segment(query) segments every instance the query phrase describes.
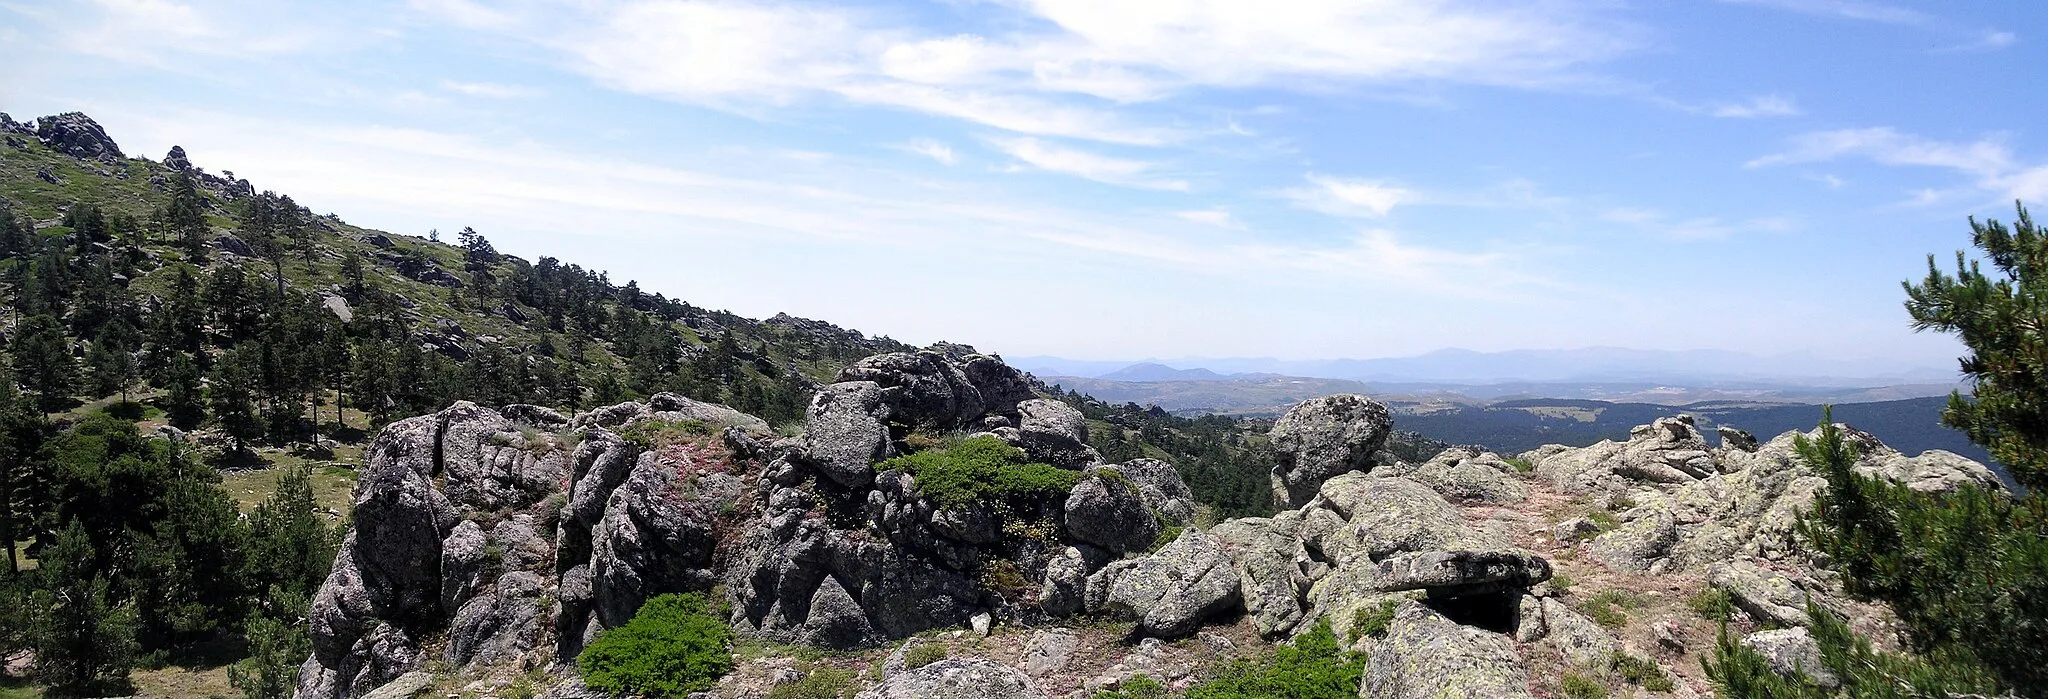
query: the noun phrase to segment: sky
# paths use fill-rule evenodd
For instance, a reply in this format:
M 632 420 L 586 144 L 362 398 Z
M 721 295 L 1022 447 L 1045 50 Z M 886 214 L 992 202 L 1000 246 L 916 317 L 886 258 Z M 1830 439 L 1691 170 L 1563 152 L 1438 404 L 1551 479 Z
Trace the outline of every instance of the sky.
M 886 3 L 737 0 L 361 0 L 349 3 L 218 0 L 0 1 L 0 110 L 22 119 L 78 109 L 97 119 L 129 154 L 160 159 L 176 143 L 203 169 L 231 172 L 360 226 L 414 235 L 473 227 L 510 255 L 558 257 L 696 304 L 761 318 L 785 311 L 919 344 L 947 339 L 1006 354 L 1093 358 L 1264 356 L 1291 359 L 1405 356 L 1450 347 L 1487 351 L 1592 347 L 1816 354 L 1948 367 L 1962 348 L 1948 336 L 1910 331 L 1900 284 L 1969 246 L 1969 217 L 2012 220 L 2015 200 L 2048 200 L 2048 101 L 2040 91 L 2048 4 L 2024 1 L 1702 0 L 1459 2 L 1440 0 L 948 0 Z

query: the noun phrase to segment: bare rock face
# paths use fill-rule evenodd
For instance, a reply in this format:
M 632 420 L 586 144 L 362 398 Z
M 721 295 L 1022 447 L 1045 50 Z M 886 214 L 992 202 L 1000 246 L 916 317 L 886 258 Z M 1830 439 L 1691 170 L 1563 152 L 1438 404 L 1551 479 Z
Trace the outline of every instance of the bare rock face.
M 118 161 L 124 157 L 118 146 L 94 120 L 81 112 L 70 112 L 41 118 L 35 121 L 37 138 L 55 150 L 80 159 L 99 159 L 111 162 Z
M 1075 485 L 1066 499 L 1064 517 L 1066 530 L 1075 539 L 1118 552 L 1142 551 L 1148 549 L 1159 535 L 1161 528 L 1138 488 L 1130 480 L 1112 472 L 1109 476 L 1097 471 Z
M 1146 505 L 1175 524 L 1185 525 L 1194 521 L 1199 507 L 1192 491 L 1172 464 L 1154 459 L 1140 458 L 1116 465 L 1090 468 L 1111 468 L 1138 487 Z
M 1391 415 L 1385 405 L 1361 395 L 1340 394 L 1310 399 L 1295 406 L 1277 420 L 1271 434 L 1278 459 L 1272 474 L 1275 499 L 1283 509 L 1301 506 L 1316 494 L 1324 481 L 1346 472 L 1371 470 L 1373 455 L 1384 445 L 1392 425 Z
M 855 699 L 1044 699 L 1045 695 L 1035 685 L 1028 676 L 1018 670 L 985 659 L 947 659 L 891 675 L 880 685 L 857 694 Z
M 1507 699 L 1531 697 L 1528 673 L 1510 637 L 1457 624 L 1421 604 L 1410 601 L 1398 607 L 1384 639 L 1373 642 L 1359 696 L 1389 699 Z
M 1139 619 L 1139 632 L 1149 636 L 1171 638 L 1192 634 L 1203 621 L 1238 606 L 1240 582 L 1234 564 L 1217 541 L 1197 528 L 1184 529 L 1180 537 L 1150 556 L 1114 562 L 1091 576 L 1087 585 L 1088 608 Z
M 1497 454 L 1470 447 L 1450 447 L 1419 466 L 1398 462 L 1377 467 L 1371 472 L 1377 475 L 1404 477 L 1426 485 L 1452 501 L 1510 505 L 1527 500 L 1527 489 L 1512 476 L 1513 467 Z
M 807 412 L 807 427 L 805 438 L 809 462 L 832 480 L 845 487 L 862 488 L 873 482 L 874 474 L 870 464 L 895 454 L 886 422 L 893 414 L 889 395 L 880 384 L 869 381 L 852 381 L 831 384 L 820 390 L 814 397 Z
M 1271 518 L 1244 518 L 1221 522 L 1209 531 L 1232 557 L 1240 578 L 1241 593 L 1246 610 L 1260 634 L 1266 637 L 1282 637 L 1290 633 L 1307 618 L 1305 597 L 1312 582 L 1302 568 L 1312 561 L 1301 540 L 1301 518 L 1297 512 L 1286 512 Z
M 1085 417 L 1077 410 L 1061 402 L 1044 399 L 1032 399 L 1018 403 L 1020 445 L 1031 459 L 1063 467 L 1076 469 L 1102 461 L 1100 455 L 1088 445 L 1088 429 Z

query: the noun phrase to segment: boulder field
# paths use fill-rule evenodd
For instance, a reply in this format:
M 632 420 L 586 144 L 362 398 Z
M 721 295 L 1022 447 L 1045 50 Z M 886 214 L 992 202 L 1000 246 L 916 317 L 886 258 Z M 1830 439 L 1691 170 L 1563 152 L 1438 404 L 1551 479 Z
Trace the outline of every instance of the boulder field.
M 1705 693 L 1695 658 L 1713 639 L 1705 621 L 1684 615 L 1684 598 L 1708 589 L 1724 590 L 1749 643 L 1786 670 L 1813 664 L 1804 608 L 1810 600 L 1868 629 L 1882 629 L 1884 614 L 1841 596 L 1838 582 L 1803 551 L 1793 525 L 1825 481 L 1798 461 L 1792 432 L 1763 442 L 1736 432 L 1711 449 L 1688 417 L 1661 419 L 1620 440 L 1579 448 L 1549 446 L 1510 458 L 1460 446 L 1413 465 L 1382 450 L 1393 422 L 1385 406 L 1360 395 L 1305 400 L 1274 424 L 1276 515 L 1210 523 L 1173 466 L 1147 458 L 1107 465 L 1089 445 L 1088 422 L 1068 404 L 1035 396 L 1031 379 L 996 359 L 953 344 L 935 350 L 877 355 L 852 364 L 814 394 L 802 435 L 778 436 L 761 419 L 670 393 L 568 416 L 531 404 L 488 408 L 466 403 L 385 426 L 366 453 L 354 495 L 352 525 L 310 612 L 314 650 L 299 672 L 298 699 L 347 699 L 428 687 L 427 674 L 482 678 L 553 672 L 556 696 L 589 696 L 567 669 L 596 634 L 627 622 L 647 599 L 670 592 L 713 592 L 742 638 L 897 655 L 939 630 L 972 629 L 980 654 L 904 669 L 900 660 L 863 680 L 861 697 L 1080 697 L 1141 672 L 1186 687 L 1213 661 L 1293 638 L 1323 620 L 1369 658 L 1359 697 L 1529 697 L 1549 694 L 1564 673 L 1603 674 L 1617 653 L 1651 660 L 1683 697 Z M 928 497 L 913 474 L 876 464 L 961 436 L 993 437 L 1074 476 L 1067 493 L 1007 502 Z M 1986 467 L 1942 451 L 1907 457 L 1854 430 L 1863 472 L 1935 492 L 1965 483 L 2002 488 Z M 753 696 L 802 674 L 777 665 L 756 683 L 727 682 L 717 696 Z M 1098 619 L 1121 620 L 1116 639 L 1104 639 Z

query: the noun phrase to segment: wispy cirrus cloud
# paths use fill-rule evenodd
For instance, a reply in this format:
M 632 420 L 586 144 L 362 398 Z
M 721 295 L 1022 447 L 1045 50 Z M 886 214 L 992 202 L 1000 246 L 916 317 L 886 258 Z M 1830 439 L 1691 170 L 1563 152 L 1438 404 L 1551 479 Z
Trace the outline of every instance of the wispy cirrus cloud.
M 1792 99 L 1776 95 L 1755 96 L 1743 102 L 1714 105 L 1708 112 L 1713 116 L 1725 118 L 1751 118 L 1796 116 L 1803 113 Z
M 2048 163 L 2022 162 L 2001 137 L 1989 137 L 1973 141 L 1961 142 L 1926 138 L 1885 127 L 1814 132 L 1795 137 L 1789 150 L 1753 159 L 1745 166 L 1758 168 L 1856 158 L 1886 165 L 1930 167 L 1951 170 L 1969 177 L 1976 189 L 2010 198 L 2027 200 L 2048 198 Z M 1946 197 L 1926 194 L 1940 190 L 1926 190 L 1914 198 L 1919 202 L 1932 202 Z
M 1415 200 L 1414 191 L 1386 181 L 1343 178 L 1311 174 L 1306 176 L 1309 186 L 1283 190 L 1280 195 L 1301 207 L 1336 216 L 1367 217 L 1385 216 L 1397 206 Z
M 469 27 L 498 31 L 567 53 L 576 69 L 609 88 L 737 110 L 823 98 L 926 113 L 1027 135 L 1066 137 L 1122 144 L 1159 145 L 1186 140 L 1198 132 L 1182 126 L 1145 123 L 1119 109 L 1121 105 L 1160 101 L 1193 87 L 1321 89 L 1351 85 L 1430 81 L 1543 89 L 1583 79 L 1586 67 L 1634 48 L 1636 30 L 1591 8 L 1547 1 L 1527 7 L 1478 6 L 1444 0 L 1397 3 L 1364 3 L 1315 0 L 1258 6 L 1224 0 L 1201 0 L 1163 5 L 1135 0 L 1017 0 L 991 6 L 1012 16 L 997 24 L 1024 28 L 1001 32 L 937 35 L 886 14 L 839 6 L 800 6 L 741 0 L 645 0 L 608 4 L 487 8 L 466 0 L 416 0 L 414 9 Z
M 1716 217 L 1675 217 L 1654 209 L 1640 208 L 1615 208 L 1600 213 L 1600 218 L 1615 223 L 1625 224 L 1669 240 L 1684 241 L 1723 240 L 1748 233 L 1780 233 L 1797 229 L 1797 224 L 1792 218 L 1781 216 L 1761 217 L 1731 221 Z
M 467 96 L 490 99 L 523 99 L 541 97 L 545 92 L 528 86 L 483 82 L 442 81 L 442 88 Z
M 1036 138 L 992 138 L 991 143 L 1020 162 L 1019 169 L 1032 169 L 1075 176 L 1108 184 L 1146 189 L 1186 191 L 1191 188 L 1185 180 L 1157 177 L 1158 164 L 1146 161 L 1110 157 L 1088 151 L 1056 145 Z
M 919 138 L 895 146 L 897 149 L 926 157 L 945 165 L 952 165 L 958 163 L 959 157 L 951 146 L 933 139 Z

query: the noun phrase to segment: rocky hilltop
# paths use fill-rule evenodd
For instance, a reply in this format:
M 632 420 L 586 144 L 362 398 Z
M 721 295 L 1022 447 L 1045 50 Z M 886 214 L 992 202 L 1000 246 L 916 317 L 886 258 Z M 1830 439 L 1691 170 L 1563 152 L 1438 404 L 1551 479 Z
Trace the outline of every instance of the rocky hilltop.
M 312 607 L 314 651 L 299 675 L 299 699 L 344 699 L 426 687 L 426 670 L 493 692 L 519 673 L 553 669 L 556 696 L 588 695 L 567 670 L 580 649 L 660 593 L 713 590 L 727 604 L 734 629 L 760 641 L 838 648 L 874 662 L 860 697 L 1081 697 L 1142 673 L 1186 688 L 1215 662 L 1302 634 L 1322 620 L 1369 657 L 1359 697 L 1550 697 L 1562 676 L 1582 671 L 1617 685 L 1661 676 L 1679 697 L 1705 693 L 1696 658 L 1714 631 L 1685 601 L 1716 589 L 1737 608 L 1736 628 L 1784 670 L 1818 668 L 1804 610 L 1809 600 L 1871 630 L 1887 623 L 1881 611 L 1848 601 L 1793 537 L 1795 515 L 1826 483 L 1795 457 L 1792 432 L 1763 442 L 1732 430 L 1712 449 L 1688 417 L 1661 419 L 1622 440 L 1579 449 L 1551 446 L 1510 457 L 1459 447 L 1414 464 L 1383 450 L 1392 425 L 1385 406 L 1356 395 L 1305 400 L 1275 423 L 1274 497 L 1287 508 L 1272 517 L 1207 522 L 1172 465 L 1146 458 L 1108 465 L 1088 444 L 1088 423 L 1069 405 L 1035 396 L 1025 376 L 996 359 L 950 344 L 930 350 L 874 355 L 848 366 L 811 398 L 802 435 L 775 436 L 759 418 L 669 393 L 569 416 L 528 404 L 492 409 L 466 403 L 385 426 L 367 453 L 354 499 L 353 527 Z M 991 500 L 948 497 L 893 457 L 994 440 L 1067 474 L 1062 491 Z M 1909 458 L 1857 432 L 1863 471 L 1929 491 L 2000 483 L 1983 465 L 1940 451 Z M 745 663 L 714 694 L 750 698 L 803 676 L 787 658 Z M 910 668 L 904 654 L 918 644 L 951 644 L 964 656 Z M 1612 673 L 1617 656 L 1639 661 L 1631 680 Z

